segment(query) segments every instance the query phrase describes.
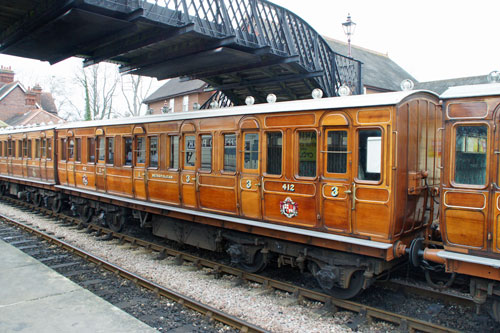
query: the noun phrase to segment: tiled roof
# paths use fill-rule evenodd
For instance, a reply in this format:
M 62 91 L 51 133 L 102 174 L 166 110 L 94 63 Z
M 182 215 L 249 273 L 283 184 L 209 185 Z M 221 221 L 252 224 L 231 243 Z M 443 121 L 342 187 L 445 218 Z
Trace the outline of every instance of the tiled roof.
M 1 100 L 6 96 L 17 86 L 21 87 L 22 90 L 25 91 L 21 84 L 20 85 L 19 81 L 15 81 L 8 84 L 6 84 L 1 87 L 0 88 L 0 100 Z
M 179 78 L 173 78 L 168 81 L 144 100 L 143 103 L 151 103 L 160 100 L 168 99 L 177 96 L 186 94 L 186 93 L 199 91 L 207 86 L 206 82 L 199 80 L 182 80 Z
M 482 76 L 478 76 L 466 77 L 450 79 L 435 81 L 424 82 L 420 82 L 415 84 L 415 89 L 423 89 L 430 90 L 440 95 L 450 87 L 469 85 L 488 84 L 487 75 Z
M 378 88 L 384 90 L 397 91 L 401 90 L 400 86 L 401 80 L 410 79 L 416 83 L 416 79 L 388 57 L 387 55 L 380 53 L 357 46 L 351 44 L 352 58 L 353 58 L 362 62 L 362 85 Z M 344 42 L 330 38 L 324 37 L 327 42 L 334 51 L 342 55 L 348 56 L 348 44 Z

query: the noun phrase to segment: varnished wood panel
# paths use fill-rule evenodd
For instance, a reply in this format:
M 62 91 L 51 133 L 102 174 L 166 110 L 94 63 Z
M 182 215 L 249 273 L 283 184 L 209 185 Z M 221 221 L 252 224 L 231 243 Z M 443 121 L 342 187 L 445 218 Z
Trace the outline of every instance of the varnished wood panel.
M 483 193 L 461 192 L 450 191 L 446 191 L 444 196 L 445 206 L 460 207 L 480 208 L 482 209 L 486 207 L 486 197 Z
M 360 124 L 375 124 L 386 123 L 390 121 L 391 119 L 391 113 L 389 109 L 371 109 L 373 110 L 367 109 L 369 110 L 359 110 L 356 115 L 357 117 L 357 122 Z
M 311 114 L 291 115 L 269 116 L 265 117 L 265 123 L 267 127 L 274 127 L 297 126 L 310 126 L 315 124 L 316 119 L 315 114 Z
M 452 103 L 448 105 L 448 117 L 451 118 L 483 118 L 487 116 L 488 112 L 488 107 L 487 103 L 483 102 L 464 102 L 462 103 Z
M 445 211 L 446 235 L 447 241 L 454 245 L 458 245 L 479 248 L 484 248 L 485 222 L 485 217 L 483 212 L 457 209 L 446 209 Z

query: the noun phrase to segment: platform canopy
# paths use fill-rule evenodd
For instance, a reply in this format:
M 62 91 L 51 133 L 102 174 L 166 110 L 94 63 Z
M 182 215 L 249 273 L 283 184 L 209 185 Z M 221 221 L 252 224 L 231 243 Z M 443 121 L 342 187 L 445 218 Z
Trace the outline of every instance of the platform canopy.
M 248 95 L 254 96 L 257 102 L 263 102 L 269 93 L 277 94 L 279 100 L 288 100 L 310 98 L 313 88 L 321 88 L 327 96 L 336 96 L 338 88 L 344 84 L 349 86 L 354 94 L 361 93 L 361 62 L 333 52 L 323 38 L 303 20 L 292 12 L 264 0 L 47 0 L 0 1 L 0 53 L 47 61 L 53 64 L 73 56 L 82 57 L 84 67 L 103 61 L 120 64 L 120 72 L 155 77 L 160 80 L 179 76 L 204 80 L 216 89 L 220 90 L 236 104 L 241 104 Z

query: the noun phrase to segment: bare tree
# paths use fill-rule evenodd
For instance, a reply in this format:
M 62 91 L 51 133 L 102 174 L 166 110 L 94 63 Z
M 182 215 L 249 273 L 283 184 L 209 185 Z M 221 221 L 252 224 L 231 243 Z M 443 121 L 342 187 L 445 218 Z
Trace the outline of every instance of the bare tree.
M 97 64 L 87 68 L 83 68 L 76 78 L 78 84 L 83 90 L 85 106 L 83 110 L 72 103 L 80 119 L 91 120 L 99 120 L 107 118 L 111 118 L 114 112 L 113 105 L 113 100 L 117 86 L 120 80 L 116 66 L 108 64 Z
M 122 77 L 121 84 L 122 92 L 126 102 L 128 108 L 125 115 L 128 116 L 137 116 L 141 115 L 143 106 L 142 101 L 148 96 L 152 86 L 154 79 L 135 75 L 126 75 Z

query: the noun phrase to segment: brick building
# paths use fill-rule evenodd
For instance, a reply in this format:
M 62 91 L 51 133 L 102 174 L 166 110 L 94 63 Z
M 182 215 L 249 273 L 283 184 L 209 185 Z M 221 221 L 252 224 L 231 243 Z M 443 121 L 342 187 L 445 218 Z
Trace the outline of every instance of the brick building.
M 183 80 L 179 78 L 173 78 L 168 81 L 162 86 L 144 100 L 143 103 L 147 105 L 148 110 L 152 110 L 149 114 L 158 114 L 172 112 L 192 111 L 195 103 L 202 105 L 210 98 L 213 92 L 204 90 L 208 87 L 208 84 L 200 80 Z
M 41 87 L 38 84 L 31 88 L 26 89 L 19 81 L 14 80 L 15 74 L 13 70 L 9 67 L 0 66 L 0 120 L 10 126 L 15 126 L 33 124 L 47 123 L 51 122 L 56 123 L 62 120 L 57 114 L 57 109 L 53 98 L 50 92 L 43 92 Z

